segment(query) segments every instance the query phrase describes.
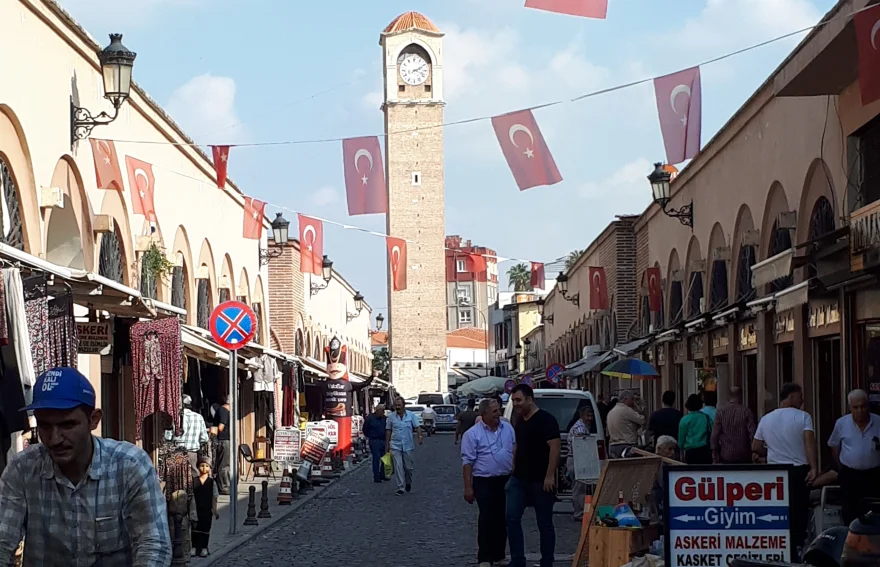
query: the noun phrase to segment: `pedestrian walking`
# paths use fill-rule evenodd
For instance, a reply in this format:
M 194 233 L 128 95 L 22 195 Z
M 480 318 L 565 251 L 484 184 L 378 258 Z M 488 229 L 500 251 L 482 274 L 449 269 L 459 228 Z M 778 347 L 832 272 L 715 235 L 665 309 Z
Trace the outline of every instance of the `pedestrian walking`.
M 817 476 L 819 471 L 816 439 L 811 415 L 801 409 L 803 405 L 803 395 L 801 386 L 794 383 L 785 383 L 780 390 L 780 407 L 763 416 L 758 425 L 752 444 L 752 452 L 761 457 L 766 456 L 768 464 L 790 465 L 794 467 L 790 475 L 791 529 L 797 557 L 799 557 L 799 550 L 805 543 L 806 536 L 810 486 Z
M 458 444 L 460 440 L 467 430 L 469 430 L 476 422 L 478 415 L 475 409 L 475 402 L 474 398 L 469 398 L 467 402 L 467 409 L 459 413 L 456 420 L 455 444 Z
M 55 368 L 42 373 L 33 387 L 33 403 L 23 410 L 33 411 L 41 441 L 12 456 L 0 478 L 0 565 L 11 565 L 23 535 L 25 540 L 22 564 L 26 566 L 97 565 L 104 567 L 165 567 L 171 563 L 171 545 L 165 498 L 149 456 L 141 449 L 129 443 L 93 436 L 102 419 L 102 409 L 96 409 L 96 393 L 88 379 L 74 368 Z
M 553 521 L 553 508 L 556 498 L 556 480 L 558 471 L 561 445 L 559 425 L 555 417 L 535 404 L 533 388 L 524 384 L 518 384 L 513 388 L 510 400 L 519 417 L 514 426 L 516 443 L 513 472 L 506 489 L 506 520 L 510 553 L 510 567 L 525 567 L 525 546 L 522 525 L 522 518 L 525 508 L 529 505 L 534 506 L 539 534 L 541 556 L 540 567 L 553 567 L 556 539 Z
M 715 391 L 706 390 L 702 392 L 701 396 L 703 404 L 702 412 L 708 415 L 712 420 L 714 424 L 716 418 L 717 410 L 717 392 Z
M 732 387 L 729 392 L 727 405 L 718 410 L 714 422 L 711 440 L 713 455 L 713 462 L 717 464 L 748 464 L 752 462 L 751 455 L 751 444 L 755 434 L 756 426 L 755 418 L 750 409 L 742 404 L 742 390 L 738 387 Z
M 641 426 L 645 425 L 647 419 L 635 409 L 635 397 L 633 391 L 625 390 L 620 393 L 619 401 L 609 412 L 607 418 L 608 433 L 610 438 L 609 449 L 610 456 L 614 458 L 620 458 L 626 449 L 637 445 L 639 441 L 638 432 Z
M 230 470 L 231 466 L 232 451 L 229 430 L 231 408 L 228 401 L 228 396 L 222 396 L 222 404 L 216 410 L 214 418 L 214 425 L 217 429 L 216 463 L 217 467 L 215 473 L 215 477 L 217 481 L 219 493 L 222 495 L 229 495 L 231 480 Z
M 869 407 L 869 400 L 865 391 L 858 389 L 852 391 L 848 396 L 850 414 L 839 418 L 828 441 L 832 456 L 839 471 L 839 480 L 842 504 L 841 514 L 844 525 L 848 525 L 858 516 L 860 501 L 864 498 L 880 498 L 880 417 L 871 413 Z
M 662 436 L 667 436 L 677 440 L 679 429 L 679 425 L 683 416 L 681 411 L 674 407 L 676 402 L 677 397 L 674 391 L 665 391 L 662 395 L 662 401 L 663 407 L 653 412 L 650 417 L 648 423 L 648 430 L 651 434 L 656 444 Z
M 386 426 L 385 405 L 380 403 L 376 407 L 372 413 L 365 418 L 363 426 L 363 434 L 368 439 L 372 460 L 373 482 L 380 483 L 388 479 L 385 475 L 383 464 L 381 460 L 383 455 L 388 452 L 385 439 L 386 433 Z
M 566 469 L 572 482 L 572 503 L 574 520 L 581 521 L 584 513 L 585 499 L 589 487 L 587 483 L 576 479 L 575 474 L 573 440 L 578 437 L 586 437 L 594 434 L 596 430 L 594 412 L 588 401 L 578 407 L 577 421 L 569 428 L 567 440 L 568 452 Z
M 413 454 L 415 447 L 412 436 L 417 435 L 418 445 L 422 444 L 423 440 L 418 418 L 415 414 L 405 409 L 405 403 L 403 398 L 398 397 L 395 402 L 395 412 L 386 419 L 386 446 L 390 448 L 393 460 L 395 477 L 397 486 L 396 494 L 401 495 L 405 492 L 410 492 L 412 488 L 413 466 Z
M 682 419 L 679 426 L 678 443 L 683 455 L 684 462 L 688 464 L 712 464 L 711 438 L 713 426 L 710 416 L 702 411 L 703 404 L 699 395 L 691 393 L 686 402 L 685 407 L 688 412 Z
M 183 400 L 184 411 L 183 414 L 183 430 L 181 435 L 174 438 L 174 442 L 179 446 L 187 450 L 194 477 L 199 474 L 198 463 L 199 454 L 206 454 L 205 448 L 209 440 L 208 432 L 205 421 L 201 414 L 197 413 L 192 410 L 192 398 L 188 395 L 184 395 Z
M 219 519 L 218 506 L 218 499 L 219 493 L 216 482 L 211 475 L 211 465 L 206 456 L 200 456 L 198 463 L 199 474 L 193 480 L 193 497 L 197 515 L 197 521 L 192 527 L 192 556 L 208 557 L 209 553 L 209 543 L 213 519 Z
M 480 567 L 488 567 L 504 560 L 507 539 L 506 520 L 506 495 L 505 488 L 512 472 L 515 437 L 513 426 L 501 419 L 500 405 L 493 399 L 485 399 L 480 402 L 479 411 L 482 421 L 467 431 L 462 439 L 461 451 L 463 467 L 464 498 L 470 505 L 476 500 L 479 510 L 477 537 L 478 543 L 477 561 Z

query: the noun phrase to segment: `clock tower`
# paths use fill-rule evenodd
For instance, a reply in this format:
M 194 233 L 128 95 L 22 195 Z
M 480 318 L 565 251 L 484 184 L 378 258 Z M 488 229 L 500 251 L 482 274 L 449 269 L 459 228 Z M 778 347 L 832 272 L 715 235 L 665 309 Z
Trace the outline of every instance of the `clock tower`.
M 385 136 L 385 153 L 388 190 L 387 234 L 407 240 L 407 290 L 395 291 L 388 281 L 390 376 L 396 390 L 406 397 L 412 397 L 421 392 L 446 391 L 448 387 L 446 360 L 446 308 L 443 143 L 443 93 L 442 34 L 428 18 L 416 12 L 407 12 L 394 19 L 380 35 L 380 45 L 383 49 Z

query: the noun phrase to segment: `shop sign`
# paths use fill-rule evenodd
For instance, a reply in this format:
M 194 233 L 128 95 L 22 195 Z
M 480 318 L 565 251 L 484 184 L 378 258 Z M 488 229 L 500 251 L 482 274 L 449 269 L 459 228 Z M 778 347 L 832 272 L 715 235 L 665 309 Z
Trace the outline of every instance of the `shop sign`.
M 112 323 L 108 322 L 76 322 L 78 341 L 78 354 L 96 354 L 105 355 L 110 354 L 112 348 L 111 331 L 110 327 Z
M 880 202 L 875 202 L 853 212 L 851 216 L 850 227 L 851 271 L 860 271 L 866 268 L 865 253 L 880 247 Z
M 740 350 L 748 350 L 757 348 L 757 334 L 755 330 L 754 324 L 750 324 L 741 325 L 740 330 L 739 346 Z
M 689 345 L 689 360 L 702 360 L 704 357 L 704 335 L 700 334 L 689 337 L 688 341 Z
M 788 469 L 764 465 L 727 467 L 717 466 L 667 466 L 665 473 L 666 499 L 665 564 L 670 567 L 717 566 L 731 565 L 734 558 L 745 558 L 763 563 L 790 561 L 792 545 L 791 536 L 790 482 Z
M 712 333 L 711 337 L 713 354 L 714 351 L 723 350 L 727 349 L 729 342 L 727 329 L 722 329 Z
M 274 451 L 273 456 L 274 460 L 286 463 L 296 464 L 301 461 L 301 449 L 302 433 L 298 428 L 290 427 L 283 427 L 275 431 L 273 449 Z
M 673 344 L 673 357 L 674 363 L 681 364 L 686 360 L 686 345 L 684 341 L 679 341 Z
M 809 310 L 809 327 L 815 329 L 827 326 L 836 323 L 840 322 L 840 315 L 837 302 L 832 303 L 816 304 L 810 305 Z
M 780 314 L 775 315 L 774 320 L 774 326 L 775 334 L 777 335 L 794 332 L 795 323 L 794 322 L 794 313 L 790 311 L 787 311 Z
M 664 366 L 666 362 L 666 349 L 665 345 L 661 345 L 657 347 L 657 364 L 660 366 Z

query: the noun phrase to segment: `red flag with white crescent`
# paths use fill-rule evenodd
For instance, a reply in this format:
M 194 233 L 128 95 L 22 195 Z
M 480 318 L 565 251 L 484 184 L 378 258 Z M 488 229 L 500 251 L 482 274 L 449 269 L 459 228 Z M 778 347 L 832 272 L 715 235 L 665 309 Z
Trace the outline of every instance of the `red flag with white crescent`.
M 863 106 L 880 99 L 880 4 L 869 9 L 857 13 L 854 18 L 854 25 L 857 39 L 859 60 L 858 65 L 859 87 Z
M 323 252 L 323 225 L 322 221 L 300 214 L 298 214 L 300 246 L 300 271 L 303 273 L 310 273 L 316 275 L 322 275 Z
M 591 310 L 605 310 L 609 309 L 608 292 L 604 267 L 589 267 L 590 289 L 590 293 L 589 302 Z
M 530 109 L 492 117 L 492 124 L 503 153 L 520 190 L 524 190 L 539 186 L 553 185 L 560 182 L 562 178 Z
M 343 140 L 344 175 L 349 216 L 387 213 L 387 196 L 383 162 L 378 136 L 352 138 Z
M 245 197 L 243 215 L 243 238 L 259 240 L 262 236 L 264 213 L 266 203 L 255 199 L 251 197 Z
M 386 236 L 386 244 L 387 248 L 391 279 L 391 283 L 393 291 L 401 291 L 407 289 L 407 249 L 405 240 L 389 236 Z
M 607 15 L 608 4 L 608 0 L 526 0 L 525 7 L 568 15 L 600 19 L 605 19 Z
M 659 313 L 662 308 L 661 275 L 659 267 L 649 267 L 646 272 L 646 276 L 648 288 L 649 308 L 652 313 Z
M 90 139 L 96 177 L 97 189 L 112 189 L 122 192 L 124 187 L 123 180 L 115 145 L 113 141 L 98 139 Z
M 531 262 L 531 273 L 530 284 L 533 289 L 536 288 L 543 289 L 545 284 L 545 271 L 543 263 Z
M 132 196 L 132 207 L 134 213 L 143 215 L 150 221 L 156 221 L 154 201 L 155 181 L 151 164 L 137 159 L 130 156 L 126 156 L 126 164 L 129 184 Z
M 699 66 L 654 79 L 655 92 L 661 129 L 667 156 L 667 163 L 675 165 L 696 156 L 701 146 L 701 83 Z
M 227 171 L 230 147 L 227 145 L 225 146 L 211 146 L 212 151 L 218 189 L 219 188 L 224 189 L 227 177 Z

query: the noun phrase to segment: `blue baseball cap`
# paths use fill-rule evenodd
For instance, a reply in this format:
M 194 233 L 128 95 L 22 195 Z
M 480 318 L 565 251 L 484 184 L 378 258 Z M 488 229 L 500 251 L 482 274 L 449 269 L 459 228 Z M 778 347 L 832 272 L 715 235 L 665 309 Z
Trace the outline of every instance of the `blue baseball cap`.
M 33 389 L 33 402 L 22 410 L 25 411 L 52 409 L 61 410 L 72 409 L 81 405 L 96 407 L 96 394 L 92 385 L 86 377 L 76 369 L 67 367 L 48 369 L 38 377 Z

